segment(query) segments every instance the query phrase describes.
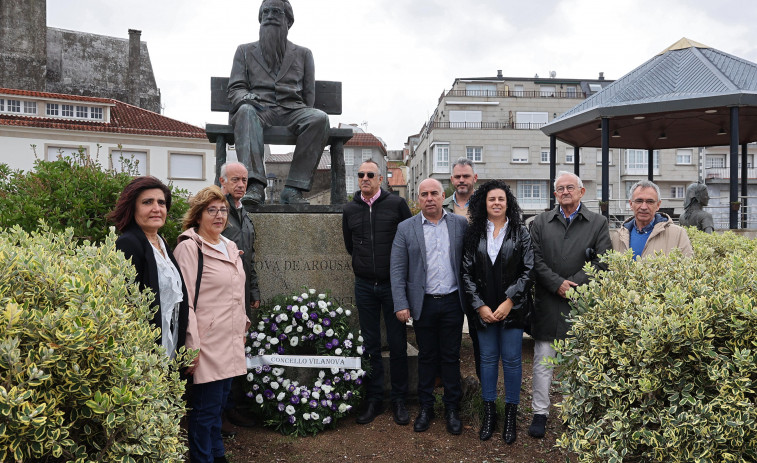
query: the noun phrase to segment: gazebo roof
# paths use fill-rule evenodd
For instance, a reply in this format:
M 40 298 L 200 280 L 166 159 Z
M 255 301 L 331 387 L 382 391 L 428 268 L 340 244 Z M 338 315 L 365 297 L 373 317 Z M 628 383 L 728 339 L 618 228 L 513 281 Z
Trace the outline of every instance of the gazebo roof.
M 574 146 L 584 147 L 601 147 L 600 118 L 609 117 L 610 148 L 660 149 L 664 148 L 729 145 L 730 107 L 739 106 L 739 144 L 757 141 L 757 64 L 742 59 L 693 41 L 683 38 L 665 50 L 544 126 L 541 131 Z

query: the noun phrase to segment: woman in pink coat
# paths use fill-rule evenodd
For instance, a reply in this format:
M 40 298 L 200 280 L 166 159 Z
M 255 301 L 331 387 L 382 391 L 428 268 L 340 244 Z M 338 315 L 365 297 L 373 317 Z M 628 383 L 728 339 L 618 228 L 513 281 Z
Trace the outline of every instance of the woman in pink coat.
M 189 319 L 186 337 L 186 348 L 200 350 L 195 362 L 187 371 L 193 378 L 189 417 L 189 442 L 191 462 L 198 463 L 227 461 L 221 435 L 221 411 L 231 386 L 232 378 L 246 373 L 245 335 L 250 323 L 245 312 L 245 276 L 239 251 L 235 243 L 221 235 L 227 224 L 229 204 L 217 185 L 201 189 L 190 201 L 190 208 L 183 220 L 184 231 L 180 236 L 174 254 L 186 283 L 189 305 Z M 201 272 L 199 291 L 197 290 L 198 266 Z

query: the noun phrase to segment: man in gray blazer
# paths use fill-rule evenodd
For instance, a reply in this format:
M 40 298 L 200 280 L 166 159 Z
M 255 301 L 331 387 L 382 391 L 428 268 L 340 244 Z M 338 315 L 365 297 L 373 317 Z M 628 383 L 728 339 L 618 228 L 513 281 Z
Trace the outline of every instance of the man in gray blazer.
M 264 202 L 264 190 L 267 183 L 263 161 L 264 148 L 263 127 L 275 125 L 286 126 L 298 137 L 288 178 L 280 195 L 281 202 L 287 204 L 309 204 L 302 198 L 302 192 L 311 190 L 313 175 L 328 140 L 329 118 L 324 112 L 313 108 L 315 101 L 314 59 L 310 50 L 287 41 L 288 30 L 294 22 L 293 10 L 288 0 L 263 0 L 259 11 L 260 41 L 241 45 L 236 50 L 228 86 L 228 97 L 231 103 L 230 120 L 234 130 L 237 159 L 247 167 L 249 174 L 247 190 L 241 201 L 246 209 Z
M 460 372 L 460 348 L 464 313 L 462 296 L 461 265 L 464 233 L 467 227 L 467 221 L 464 217 L 446 212 L 442 207 L 444 191 L 440 181 L 433 179 L 426 179 L 420 183 L 418 191 L 421 212 L 399 224 L 392 246 L 390 269 L 390 276 L 395 315 L 402 322 L 407 322 L 412 315 L 419 350 L 418 363 L 418 392 L 420 411 L 414 423 L 414 431 L 422 432 L 428 429 L 434 416 L 434 400 L 433 391 L 437 374 L 440 370 L 444 391 L 445 416 L 447 432 L 460 435 L 462 428 L 459 413 L 459 404 L 462 394 Z

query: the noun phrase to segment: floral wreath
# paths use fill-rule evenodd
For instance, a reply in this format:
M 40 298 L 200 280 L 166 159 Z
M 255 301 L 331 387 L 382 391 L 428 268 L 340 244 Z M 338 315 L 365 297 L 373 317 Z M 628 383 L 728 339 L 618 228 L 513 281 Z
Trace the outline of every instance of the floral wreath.
M 360 368 L 345 368 L 333 365 L 337 359 L 357 359 L 363 352 L 363 338 L 350 330 L 351 311 L 343 308 L 332 302 L 327 294 L 316 294 L 316 289 L 310 289 L 302 293 L 287 297 L 278 296 L 258 311 L 257 326 L 253 325 L 247 337 L 247 395 L 252 401 L 252 409 L 262 416 L 265 425 L 273 427 L 286 435 L 301 435 L 314 434 L 329 427 L 334 427 L 338 419 L 346 415 L 358 402 L 362 394 L 361 387 L 366 372 Z M 270 365 L 260 361 L 261 356 L 289 356 L 298 355 L 305 359 L 313 359 L 317 356 L 327 356 L 331 358 L 319 358 L 328 366 L 313 370 L 313 380 L 301 383 L 286 376 L 287 371 L 297 367 Z

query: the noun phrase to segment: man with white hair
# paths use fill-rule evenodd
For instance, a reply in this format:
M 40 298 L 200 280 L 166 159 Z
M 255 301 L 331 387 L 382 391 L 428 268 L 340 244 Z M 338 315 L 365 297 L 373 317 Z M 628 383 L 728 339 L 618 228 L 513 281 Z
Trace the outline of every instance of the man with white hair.
M 606 218 L 589 210 L 580 200 L 586 192 L 581 179 L 573 173 L 562 171 L 557 176 L 554 185 L 554 194 L 558 203 L 554 209 L 539 214 L 532 223 L 531 236 L 534 249 L 535 294 L 534 309 L 531 318 L 531 335 L 534 339 L 533 382 L 533 394 L 532 405 L 534 416 L 528 432 L 530 436 L 541 439 L 545 434 L 550 405 L 549 391 L 553 374 L 552 368 L 541 363 L 546 359 L 555 357 L 556 353 L 552 347 L 553 341 L 565 338 L 570 327 L 568 320 L 570 308 L 567 292 L 572 288 L 588 283 L 589 279 L 583 268 L 586 261 L 598 268 L 605 268 L 604 264 L 600 264 L 597 256 L 611 248 L 611 242 Z
M 638 182 L 631 187 L 629 203 L 634 216 L 625 221 L 612 240 L 613 249 L 619 252 L 624 252 L 631 248 L 635 259 L 651 256 L 658 252 L 667 254 L 673 249 L 678 248 L 685 256 L 693 256 L 693 249 L 685 229 L 674 224 L 669 215 L 658 212 L 661 203 L 659 187 L 654 182 L 643 180 Z

